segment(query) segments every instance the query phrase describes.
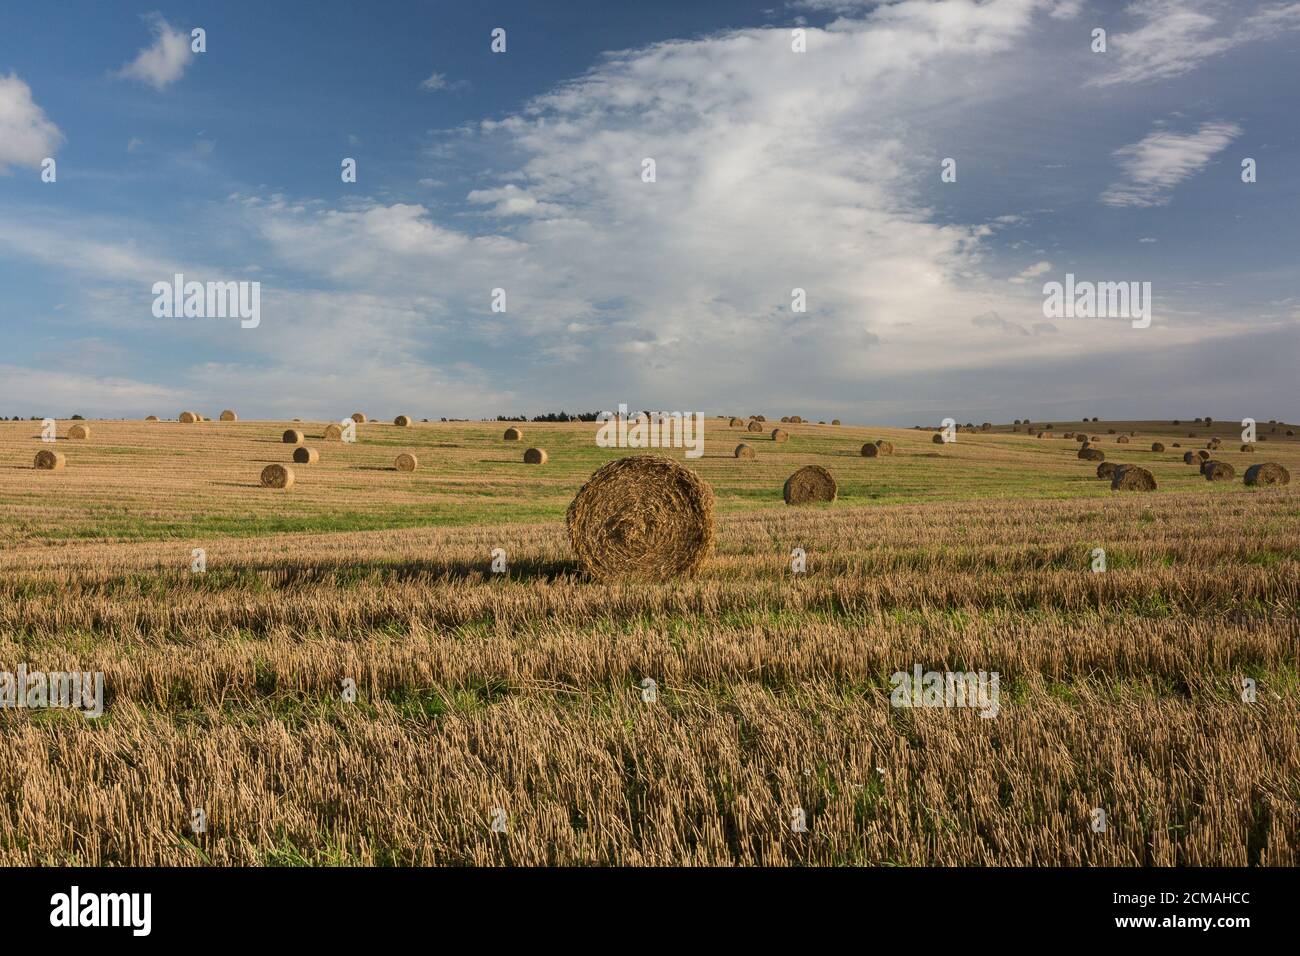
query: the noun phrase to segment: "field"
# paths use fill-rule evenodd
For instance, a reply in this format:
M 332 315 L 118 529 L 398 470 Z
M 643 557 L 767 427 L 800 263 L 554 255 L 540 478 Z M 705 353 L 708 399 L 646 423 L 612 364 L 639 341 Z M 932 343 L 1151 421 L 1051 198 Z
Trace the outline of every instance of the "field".
M 0 864 L 241 864 L 1300 865 L 1300 487 L 1245 488 L 1240 477 L 1250 463 L 1273 460 L 1300 472 L 1300 441 L 1264 423 L 1254 454 L 1241 453 L 1238 423 L 1089 422 L 1109 460 L 1147 466 L 1160 484 L 1154 493 L 1113 493 L 1069 441 L 998 427 L 935 446 L 930 431 L 794 424 L 784 445 L 709 418 L 704 458 L 684 461 L 715 489 L 719 519 L 716 553 L 695 579 L 598 583 L 583 578 L 564 535 L 565 507 L 599 464 L 628 452 L 594 445 L 595 424 L 524 424 L 523 442 L 502 442 L 503 423 L 364 424 L 355 445 L 320 441 L 321 422 L 90 422 L 90 439 L 42 445 L 39 422 L 0 422 L 0 669 L 103 671 L 107 712 L 96 720 L 63 710 L 0 710 Z M 998 672 L 1002 706 L 993 720 L 968 709 L 891 707 L 891 674 L 922 669 Z M 784 478 L 804 463 L 824 464 L 840 482 L 835 504 L 794 509 L 780 499 Z M 258 485 L 264 464 L 289 461 L 284 428 L 303 428 L 321 463 L 295 466 L 297 485 L 281 492 Z M 1211 484 L 1181 458 L 1215 434 L 1238 478 Z M 65 471 L 35 471 L 33 455 L 47 446 L 66 453 Z M 896 455 L 865 460 L 857 449 L 876 437 L 894 442 Z M 536 444 L 551 453 L 546 466 L 523 465 L 523 449 Z M 391 467 L 400 450 L 420 456 L 413 474 Z M 753 462 L 731 457 L 740 440 L 755 446 Z M 793 549 L 806 551 L 807 573 L 791 573 Z M 1105 549 L 1107 570 L 1091 571 L 1093 548 Z M 194 548 L 206 551 L 206 571 L 190 571 Z M 1085 426 L 1054 420 L 1054 437 Z M 490 571 L 498 547 L 509 570 Z

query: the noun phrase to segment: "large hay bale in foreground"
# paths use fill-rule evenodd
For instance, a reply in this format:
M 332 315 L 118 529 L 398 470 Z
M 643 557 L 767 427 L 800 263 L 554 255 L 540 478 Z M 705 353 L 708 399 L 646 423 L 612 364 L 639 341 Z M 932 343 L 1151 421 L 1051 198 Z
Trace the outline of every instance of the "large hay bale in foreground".
M 1235 478 L 1235 469 L 1229 463 L 1216 460 L 1210 460 L 1203 463 L 1201 471 L 1207 481 L 1227 481 Z
M 729 427 L 744 427 L 745 423 L 742 419 L 734 417 L 729 420 Z
M 418 458 L 414 454 L 405 452 L 397 455 L 394 462 L 397 470 L 404 472 L 412 472 L 418 469 Z
M 222 411 L 219 416 L 219 419 L 224 422 L 234 422 L 238 420 L 238 417 L 235 411 L 228 409 Z
M 394 425 L 400 427 L 409 427 L 411 424 L 411 420 L 409 416 L 403 415 L 397 415 L 394 420 Z
M 1089 446 L 1082 448 L 1077 452 L 1077 456 L 1080 460 L 1095 461 L 1105 461 L 1105 453 L 1100 449 Z
M 271 488 L 282 489 L 292 487 L 295 480 L 293 470 L 284 465 L 276 464 L 270 464 L 265 467 L 261 474 L 261 482 L 263 486 Z
M 363 424 L 367 422 L 367 417 L 364 413 L 358 412 L 354 412 L 351 416 L 352 421 L 358 424 Z
M 1159 453 L 1165 451 L 1165 447 L 1162 443 L 1158 442 L 1153 442 L 1151 446 L 1151 451 Z
M 779 428 L 774 428 L 771 433 L 771 440 L 780 444 L 789 440 L 789 434 L 785 431 Z
M 189 424 L 199 422 L 199 417 L 196 413 L 189 411 L 182 411 L 179 416 L 179 422 Z
M 71 426 L 67 433 L 67 438 L 74 440 L 84 440 L 90 438 L 90 430 L 88 426 L 80 423 Z
M 282 437 L 282 442 L 292 444 L 301 444 L 304 439 L 303 433 L 295 429 L 284 430 Z
M 39 470 L 61 470 L 65 468 L 66 464 L 66 456 L 62 453 L 46 449 L 38 452 L 35 457 L 34 463 L 34 467 Z
M 503 440 L 508 441 L 518 441 L 522 439 L 523 435 L 522 429 L 515 427 L 508 427 L 504 433 Z
M 749 444 L 741 443 L 736 446 L 734 453 L 734 457 L 738 459 L 745 459 L 749 460 L 755 458 L 755 451 Z
M 325 428 L 323 434 L 323 439 L 327 441 L 342 441 L 343 435 L 343 430 L 341 425 L 336 423 L 330 423 Z
M 1096 474 L 1098 478 L 1111 480 L 1117 467 L 1114 463 L 1103 461 L 1097 467 Z
M 784 500 L 789 505 L 800 505 L 821 502 L 833 502 L 837 495 L 837 483 L 831 474 L 823 467 L 816 465 L 807 465 L 797 471 L 788 478 L 783 489 Z
M 546 464 L 549 457 L 547 453 L 544 449 L 536 448 L 529 448 L 524 452 L 523 461 L 527 464 Z
M 1146 491 L 1156 490 L 1156 482 L 1152 474 L 1147 470 L 1135 465 L 1118 465 L 1113 473 L 1111 485 L 1112 490 Z
M 1274 485 L 1287 485 L 1290 481 L 1289 471 L 1279 463 L 1267 462 L 1253 465 L 1246 470 L 1244 477 L 1244 483 L 1249 486 Z
M 714 541 L 714 494 L 694 472 L 672 460 L 657 456 L 630 456 L 610 462 L 598 469 L 578 492 L 569 507 L 566 518 L 571 545 L 586 573 L 597 578 L 629 575 L 662 578 L 696 572 L 708 557 Z
M 319 458 L 319 453 L 316 449 L 302 446 L 295 448 L 292 455 L 292 459 L 295 463 L 304 464 L 314 464 L 318 462 Z

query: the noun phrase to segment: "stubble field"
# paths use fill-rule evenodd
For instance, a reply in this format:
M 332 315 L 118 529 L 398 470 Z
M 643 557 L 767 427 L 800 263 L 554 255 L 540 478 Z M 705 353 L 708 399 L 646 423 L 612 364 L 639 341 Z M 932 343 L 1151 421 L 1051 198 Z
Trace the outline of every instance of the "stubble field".
M 704 458 L 683 461 L 714 487 L 720 516 L 716 552 L 696 579 L 599 583 L 583 578 L 566 542 L 564 508 L 598 465 L 628 452 L 595 447 L 595 424 L 525 425 L 522 443 L 502 442 L 503 423 L 362 424 L 356 445 L 320 441 L 322 424 L 92 422 L 89 440 L 56 442 L 69 461 L 63 472 L 34 471 L 40 423 L 0 422 L 0 667 L 104 672 L 107 710 L 98 720 L 61 710 L 0 710 L 0 864 L 366 864 L 1297 865 L 1300 856 L 1300 491 L 1242 485 L 1244 467 L 1262 460 L 1300 469 L 1300 446 L 1283 425 L 1244 455 L 1237 424 L 1088 423 L 1109 460 L 1147 466 L 1161 485 L 1155 493 L 1113 493 L 1068 441 L 997 428 L 935 446 L 928 431 L 786 424 L 786 445 L 708 419 Z M 890 674 L 922 669 L 999 672 L 1000 713 L 891 707 Z M 793 509 L 780 500 L 784 478 L 808 462 L 828 467 L 840 484 L 834 505 Z M 282 492 L 257 484 L 264 464 L 289 461 L 283 429 L 301 427 L 322 456 Z M 1211 484 L 1180 457 L 1219 434 L 1238 480 Z M 895 455 L 865 460 L 857 449 L 876 437 L 894 442 Z M 420 456 L 416 473 L 392 469 L 399 451 Z M 527 446 L 548 450 L 546 466 L 521 463 Z M 753 462 L 730 456 L 740 440 L 756 448 Z M 206 550 L 206 572 L 191 573 L 192 549 Z M 807 553 L 807 573 L 791 573 L 793 549 Z M 496 548 L 505 550 L 507 573 L 490 571 Z M 1096 547 L 1106 550 L 1107 571 L 1091 572 Z M 206 832 L 192 832 L 194 809 L 204 810 Z M 1055 436 L 1085 426 L 1056 421 Z

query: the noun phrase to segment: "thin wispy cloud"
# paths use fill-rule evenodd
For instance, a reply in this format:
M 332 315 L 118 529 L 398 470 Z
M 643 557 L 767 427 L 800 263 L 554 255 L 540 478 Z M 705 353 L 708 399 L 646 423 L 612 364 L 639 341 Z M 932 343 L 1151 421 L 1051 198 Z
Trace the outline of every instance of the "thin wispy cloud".
M 1118 207 L 1149 207 L 1169 204 L 1175 187 L 1203 169 L 1241 133 L 1240 126 L 1229 122 L 1204 123 L 1195 133 L 1182 133 L 1161 129 L 1153 132 L 1138 142 L 1121 147 L 1113 154 L 1125 174 L 1125 178 L 1107 188 L 1100 197 L 1102 204 Z
M 120 77 L 138 80 L 160 91 L 179 80 L 184 74 L 194 57 L 189 33 L 172 27 L 158 12 L 145 17 L 155 38 L 152 44 L 140 50 L 135 59 L 123 66 L 116 74 Z

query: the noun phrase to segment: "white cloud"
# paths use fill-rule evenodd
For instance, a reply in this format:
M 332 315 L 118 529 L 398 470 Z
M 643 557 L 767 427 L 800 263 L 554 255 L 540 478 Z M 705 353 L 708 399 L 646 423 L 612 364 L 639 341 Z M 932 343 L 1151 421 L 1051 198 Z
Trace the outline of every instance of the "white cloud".
M 160 91 L 180 79 L 195 56 L 191 49 L 191 39 L 188 33 L 175 29 L 157 12 L 146 17 L 154 36 L 154 42 L 149 46 L 141 49 L 134 60 L 122 67 L 118 73 L 120 77 L 136 79 Z
M 435 72 L 420 84 L 420 88 L 427 91 L 438 91 L 447 88 L 447 83 L 445 75 Z
M 1141 24 L 1130 32 L 1112 32 L 1108 38 L 1108 52 L 1095 58 L 1107 71 L 1090 80 L 1088 85 L 1103 86 L 1167 79 L 1190 72 L 1206 60 L 1247 44 L 1300 28 L 1300 3 L 1285 3 L 1261 7 L 1245 13 L 1239 0 L 1138 0 L 1124 11 L 1137 19 Z
M 1100 200 L 1104 205 L 1147 207 L 1168 204 L 1176 186 L 1204 168 L 1242 132 L 1237 124 L 1225 122 L 1205 122 L 1195 133 L 1179 133 L 1161 129 L 1154 131 L 1140 141 L 1120 148 L 1113 154 L 1126 175 L 1123 181 L 1112 184 L 1102 193 Z
M 1025 284 L 1031 279 L 1035 278 L 1048 272 L 1052 269 L 1052 264 L 1047 261 L 1039 261 L 1024 270 L 1016 276 L 1012 277 L 1008 281 L 1014 284 Z
M 43 159 L 53 156 L 64 139 L 63 134 L 55 124 L 48 119 L 41 108 L 33 101 L 30 87 L 14 73 L 7 76 L 0 76 L 0 174 L 11 164 L 23 166 L 39 167 Z

